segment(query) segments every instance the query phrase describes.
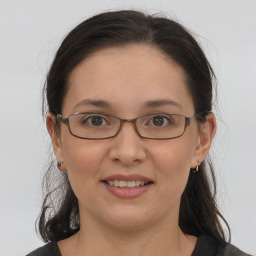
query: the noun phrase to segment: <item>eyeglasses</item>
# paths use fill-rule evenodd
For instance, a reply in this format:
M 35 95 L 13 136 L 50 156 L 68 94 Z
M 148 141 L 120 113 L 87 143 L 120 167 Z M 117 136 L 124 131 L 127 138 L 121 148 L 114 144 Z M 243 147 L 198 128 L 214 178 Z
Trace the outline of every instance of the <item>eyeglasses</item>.
M 183 115 L 175 114 L 171 114 L 161 113 L 144 115 L 133 119 L 122 119 L 112 115 L 103 113 L 79 112 L 70 115 L 66 118 L 63 118 L 61 114 L 57 114 L 57 121 L 60 121 L 67 125 L 68 125 L 70 133 L 74 136 L 83 139 L 94 140 L 98 140 L 112 138 L 116 136 L 120 131 L 124 122 L 133 122 L 135 130 L 140 137 L 148 139 L 162 140 L 171 139 L 177 138 L 183 135 L 187 126 L 191 124 L 191 119 L 196 117 L 197 115 L 191 117 L 187 117 Z

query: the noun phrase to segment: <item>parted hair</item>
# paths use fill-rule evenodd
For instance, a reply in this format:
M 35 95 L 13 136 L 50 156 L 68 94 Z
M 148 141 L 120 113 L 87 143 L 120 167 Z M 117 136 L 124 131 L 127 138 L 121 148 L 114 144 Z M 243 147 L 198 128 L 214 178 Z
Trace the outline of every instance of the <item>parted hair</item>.
M 99 50 L 110 47 L 124 47 L 130 44 L 139 44 L 151 46 L 159 50 L 182 67 L 185 72 L 187 85 L 193 100 L 194 108 L 196 113 L 202 113 L 197 122 L 205 122 L 207 114 L 212 111 L 215 75 L 204 53 L 192 34 L 183 26 L 176 21 L 160 15 L 150 15 L 133 10 L 105 12 L 94 16 L 84 21 L 77 26 L 66 36 L 58 49 L 48 73 L 44 87 L 43 113 L 49 112 L 55 115 L 62 113 L 62 104 L 68 88 L 68 81 L 71 73 L 78 64 L 92 54 Z M 212 165 L 209 157 L 201 163 L 198 173 L 191 169 L 187 184 L 181 198 L 179 218 L 179 226 L 184 233 L 196 236 L 207 234 L 222 242 L 229 242 L 230 232 L 229 226 L 217 207 L 216 198 L 216 181 Z M 45 242 L 56 241 L 66 238 L 76 233 L 80 227 L 79 209 L 78 200 L 71 187 L 67 174 L 56 170 L 56 160 L 51 160 L 43 180 L 44 198 L 40 215 L 37 222 L 38 231 Z M 223 227 L 224 223 L 228 231 L 228 237 Z

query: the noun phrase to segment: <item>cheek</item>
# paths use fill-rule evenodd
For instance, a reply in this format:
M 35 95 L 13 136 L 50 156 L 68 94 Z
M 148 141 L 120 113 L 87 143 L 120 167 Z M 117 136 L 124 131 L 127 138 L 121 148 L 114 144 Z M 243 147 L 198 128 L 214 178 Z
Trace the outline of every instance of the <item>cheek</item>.
M 151 153 L 154 164 L 157 171 L 157 175 L 158 175 L 157 179 L 160 183 L 160 188 L 166 191 L 168 191 L 167 195 L 172 196 L 177 195 L 178 198 L 182 193 L 185 188 L 190 171 L 191 166 L 193 158 L 194 148 L 194 143 L 178 143 L 183 141 L 181 138 L 171 141 L 164 144 L 160 147 L 155 147 L 155 151 Z
M 104 151 L 100 145 L 95 141 L 88 141 L 72 138 L 68 140 L 63 140 L 63 152 L 65 164 L 67 168 L 68 176 L 74 192 L 78 189 L 82 189 L 91 188 L 100 180 L 100 165 L 104 156 Z

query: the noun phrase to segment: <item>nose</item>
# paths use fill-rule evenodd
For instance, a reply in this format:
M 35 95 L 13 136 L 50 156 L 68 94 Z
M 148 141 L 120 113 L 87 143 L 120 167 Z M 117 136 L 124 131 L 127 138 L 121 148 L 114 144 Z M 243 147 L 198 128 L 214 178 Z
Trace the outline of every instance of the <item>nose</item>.
M 124 122 L 120 131 L 117 136 L 112 139 L 112 145 L 109 154 L 109 156 L 111 160 L 119 163 L 125 166 L 130 166 L 135 165 L 142 162 L 146 159 L 146 152 L 144 142 L 142 138 L 138 135 L 132 122 Z

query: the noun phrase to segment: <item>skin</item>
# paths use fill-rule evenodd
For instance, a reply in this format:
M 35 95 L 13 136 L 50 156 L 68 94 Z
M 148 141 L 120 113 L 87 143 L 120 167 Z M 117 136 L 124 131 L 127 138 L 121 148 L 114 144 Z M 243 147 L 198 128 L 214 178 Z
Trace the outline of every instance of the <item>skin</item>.
M 196 238 L 183 234 L 178 226 L 179 206 L 182 193 L 185 188 L 190 170 L 198 165 L 198 161 L 203 161 L 209 150 L 216 128 L 215 118 L 211 113 L 207 118 L 207 122 L 199 125 L 194 118 L 181 137 L 169 140 L 152 140 L 140 138 L 135 131 L 132 123 L 124 123 L 120 133 L 114 138 L 103 140 L 85 140 L 77 138 L 71 135 L 66 125 L 61 124 L 60 132 L 56 133 L 54 126 L 54 116 L 50 113 L 47 117 L 47 128 L 52 139 L 54 151 L 58 161 L 63 162 L 62 170 L 67 170 L 71 185 L 79 201 L 81 228 L 77 234 L 58 243 L 62 255 L 142 255 L 191 255 L 196 243 Z M 143 45 L 130 45 L 125 47 L 103 49 L 86 59 L 73 70 L 69 80 L 69 88 L 63 102 L 62 115 L 66 117 L 74 112 L 91 111 L 103 111 L 121 118 L 133 118 L 150 113 L 159 112 L 182 114 L 189 117 L 195 115 L 193 101 L 187 87 L 185 75 L 183 69 L 156 49 L 152 47 Z M 120 199 L 108 192 L 101 181 L 105 177 L 115 174 L 139 174 L 150 178 L 154 183 L 147 192 L 133 199 Z M 144 102 L 164 99 L 173 101 L 178 104 L 170 104 L 154 107 L 146 107 Z M 110 106 L 104 107 L 87 104 L 78 104 L 86 99 L 107 101 Z

